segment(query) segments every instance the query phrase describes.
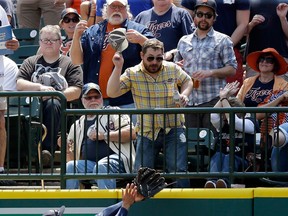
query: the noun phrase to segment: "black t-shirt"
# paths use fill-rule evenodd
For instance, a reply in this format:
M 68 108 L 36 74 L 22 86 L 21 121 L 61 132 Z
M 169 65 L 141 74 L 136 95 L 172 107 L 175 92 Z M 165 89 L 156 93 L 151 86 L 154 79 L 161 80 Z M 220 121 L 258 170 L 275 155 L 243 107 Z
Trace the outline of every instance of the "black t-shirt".
M 234 137 L 235 135 L 235 154 L 241 157 L 242 156 L 242 152 L 244 149 L 244 155 L 245 155 L 250 152 L 254 152 L 255 134 L 259 132 L 259 127 L 257 121 L 254 120 L 256 119 L 250 118 L 246 118 L 253 122 L 255 126 L 255 133 L 253 134 L 244 133 L 240 131 L 235 130 Z M 224 121 L 224 124 L 220 132 L 217 133 L 216 140 L 216 150 L 222 152 L 226 154 L 229 153 L 230 149 L 230 141 L 231 143 L 230 136 L 230 127 L 227 121 Z M 221 148 L 219 147 L 222 146 Z

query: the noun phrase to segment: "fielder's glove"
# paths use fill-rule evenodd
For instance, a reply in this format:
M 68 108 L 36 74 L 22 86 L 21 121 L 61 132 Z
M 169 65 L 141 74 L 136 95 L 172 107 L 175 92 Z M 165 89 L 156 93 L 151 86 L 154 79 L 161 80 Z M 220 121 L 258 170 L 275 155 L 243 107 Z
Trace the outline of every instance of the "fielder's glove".
M 160 174 L 154 169 L 153 169 L 146 167 L 142 167 L 138 170 L 138 174 L 137 175 L 133 181 L 134 183 L 137 187 L 138 193 L 145 197 L 145 198 L 149 198 L 152 197 L 159 192 L 164 188 L 167 187 L 167 183 L 165 182 L 165 178 L 160 176 Z

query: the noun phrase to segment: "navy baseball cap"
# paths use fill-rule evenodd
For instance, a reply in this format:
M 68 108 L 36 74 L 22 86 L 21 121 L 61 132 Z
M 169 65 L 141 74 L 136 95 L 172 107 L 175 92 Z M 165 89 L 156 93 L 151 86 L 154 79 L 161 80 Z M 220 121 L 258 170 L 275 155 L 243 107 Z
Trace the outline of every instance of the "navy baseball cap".
M 197 0 L 194 8 L 196 10 L 198 7 L 203 6 L 211 8 L 214 12 L 216 15 L 217 11 L 217 5 L 215 0 Z
M 83 96 L 87 95 L 89 91 L 94 89 L 95 90 L 96 90 L 102 95 L 99 85 L 98 85 L 94 83 L 88 83 L 84 85 L 82 89 L 82 96 Z

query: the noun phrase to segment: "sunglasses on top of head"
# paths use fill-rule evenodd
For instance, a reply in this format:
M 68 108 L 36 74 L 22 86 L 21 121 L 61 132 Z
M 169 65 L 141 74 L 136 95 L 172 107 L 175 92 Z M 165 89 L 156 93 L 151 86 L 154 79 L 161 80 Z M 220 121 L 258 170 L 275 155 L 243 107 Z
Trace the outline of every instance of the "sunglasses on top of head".
M 148 56 L 150 57 L 147 57 L 147 61 L 150 62 L 154 61 L 155 60 L 158 62 L 160 62 L 164 60 L 163 56 L 156 57 L 152 56 Z
M 200 11 L 199 11 L 195 13 L 197 14 L 195 15 L 199 18 L 202 18 L 203 16 L 207 19 L 211 19 L 214 15 L 211 13 L 204 13 Z
M 64 17 L 63 20 L 64 23 L 70 23 L 72 21 L 73 23 L 77 23 L 81 20 L 77 17 L 70 18 L 68 17 Z

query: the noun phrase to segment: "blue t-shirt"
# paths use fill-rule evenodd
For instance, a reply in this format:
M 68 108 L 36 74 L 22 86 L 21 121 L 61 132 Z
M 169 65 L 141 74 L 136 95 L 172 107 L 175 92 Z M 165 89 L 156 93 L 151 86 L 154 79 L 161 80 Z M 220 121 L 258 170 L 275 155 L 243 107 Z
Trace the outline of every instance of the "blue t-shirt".
M 128 0 L 128 3 L 130 7 L 130 12 L 132 13 L 133 17 L 135 17 L 141 12 L 145 10 L 147 10 L 153 7 L 153 3 L 152 0 Z M 103 6 L 106 2 L 106 0 L 97 0 L 96 5 L 96 16 L 98 16 L 102 17 L 102 14 Z
M 87 134 L 83 140 L 81 148 L 82 158 L 82 159 L 86 159 L 91 161 L 95 161 L 96 162 L 103 158 L 108 156 L 114 153 L 109 147 L 105 141 L 104 140 L 94 141 L 88 138 Z M 93 120 L 87 120 L 87 124 L 86 122 L 87 128 L 88 128 L 95 123 L 95 119 Z
M 218 17 L 217 15 L 216 21 L 213 25 L 214 30 L 218 31 L 227 35 L 231 36 L 236 28 L 237 28 L 237 24 L 236 15 L 237 10 L 249 10 L 250 4 L 249 0 L 216 0 L 217 6 L 217 11 Z M 194 7 L 196 3 L 196 0 L 182 0 L 181 5 L 186 8 L 194 11 Z
M 162 15 L 157 15 L 152 8 L 142 12 L 136 17 L 134 21 L 141 24 L 145 25 L 153 34 L 155 38 L 156 38 L 164 43 L 164 50 L 167 51 L 177 48 L 178 42 L 182 36 L 190 34 L 193 32 L 192 23 L 193 23 L 192 18 L 188 11 L 182 8 L 179 8 L 173 5 L 166 13 Z
M 247 93 L 243 101 L 246 107 L 256 107 L 261 103 L 263 102 L 266 97 L 270 95 L 273 89 L 274 83 L 274 79 L 267 83 L 263 83 L 259 81 L 259 79 L 258 77 L 255 81 L 255 82 L 251 88 Z

